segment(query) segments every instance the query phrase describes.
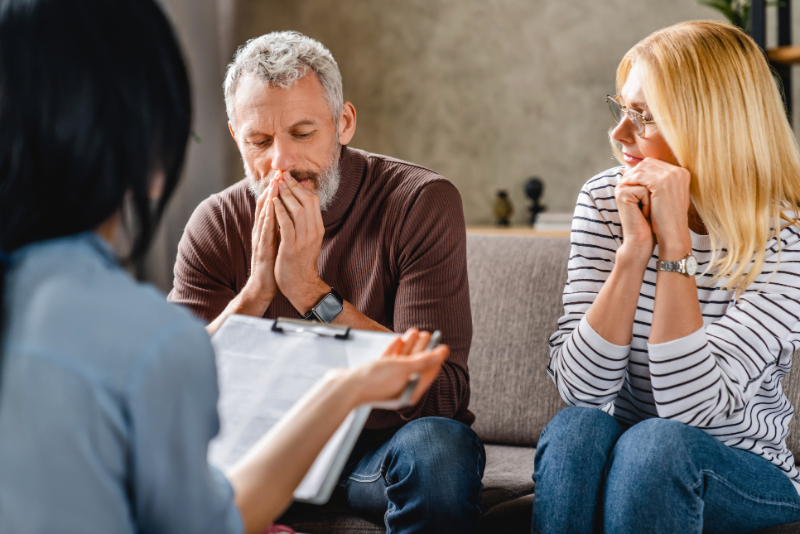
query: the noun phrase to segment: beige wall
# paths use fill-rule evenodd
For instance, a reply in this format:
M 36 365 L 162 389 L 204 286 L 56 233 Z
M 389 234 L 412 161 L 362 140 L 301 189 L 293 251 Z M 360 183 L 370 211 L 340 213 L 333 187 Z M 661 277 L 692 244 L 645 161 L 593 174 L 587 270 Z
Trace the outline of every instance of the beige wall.
M 546 182 L 545 201 L 551 210 L 572 211 L 579 188 L 592 175 L 614 165 L 606 134 L 612 122 L 604 97 L 614 91 L 614 73 L 619 60 L 631 46 L 654 30 L 687 19 L 718 18 L 715 11 L 697 5 L 695 0 L 486 0 L 240 0 L 237 32 L 240 43 L 269 31 L 294 29 L 319 40 L 330 48 L 343 74 L 345 98 L 353 102 L 358 112 L 358 128 L 352 146 L 405 159 L 430 167 L 450 179 L 461 191 L 468 223 L 488 223 L 492 220 L 491 208 L 497 189 L 508 189 L 516 208 L 515 221 L 525 221 L 524 180 L 538 174 Z M 242 176 L 238 167 L 232 176 Z
M 697 5 L 695 0 L 292 0 L 161 0 L 173 20 L 190 69 L 194 100 L 193 128 L 202 138 L 202 143 L 190 142 L 184 179 L 173 201 L 147 263 L 146 276 L 166 291 L 170 289 L 177 245 L 188 217 L 200 201 L 242 176 L 241 163 L 226 126 L 221 86 L 225 67 L 238 43 L 270 31 L 295 29 L 318 39 L 330 47 L 343 72 L 345 96 L 356 104 L 359 122 L 353 146 L 410 160 L 437 170 L 454 182 L 462 193 L 468 223 L 487 223 L 492 220 L 491 207 L 497 189 L 509 189 L 516 207 L 515 222 L 524 222 L 526 205 L 521 186 L 530 175 L 541 175 L 546 181 L 545 201 L 551 210 L 571 211 L 580 185 L 594 174 L 614 165 L 605 135 L 612 122 L 603 97 L 613 91 L 614 72 L 619 59 L 634 43 L 654 30 L 678 21 L 696 18 L 718 18 L 715 11 Z M 795 69 L 795 99 L 800 109 L 800 69 Z M 795 43 L 800 44 L 800 9 L 795 9 Z

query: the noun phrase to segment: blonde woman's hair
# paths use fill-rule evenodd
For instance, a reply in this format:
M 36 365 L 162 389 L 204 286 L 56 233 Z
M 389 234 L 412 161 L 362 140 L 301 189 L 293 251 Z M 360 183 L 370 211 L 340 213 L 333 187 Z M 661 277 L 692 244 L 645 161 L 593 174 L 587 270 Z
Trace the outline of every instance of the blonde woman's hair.
M 735 289 L 737 299 L 762 270 L 768 241 L 779 234 L 783 225 L 797 223 L 800 210 L 800 154 L 794 134 L 788 122 L 778 86 L 761 50 L 747 34 L 731 25 L 715 21 L 691 21 L 674 25 L 653 33 L 633 47 L 624 57 L 617 70 L 617 94 L 621 90 L 634 64 L 638 66 L 647 103 L 660 132 L 683 168 L 691 172 L 691 200 L 709 232 L 714 253 L 707 272 L 714 272 L 714 280 L 724 279 L 723 288 Z M 719 253 L 725 247 L 727 254 Z

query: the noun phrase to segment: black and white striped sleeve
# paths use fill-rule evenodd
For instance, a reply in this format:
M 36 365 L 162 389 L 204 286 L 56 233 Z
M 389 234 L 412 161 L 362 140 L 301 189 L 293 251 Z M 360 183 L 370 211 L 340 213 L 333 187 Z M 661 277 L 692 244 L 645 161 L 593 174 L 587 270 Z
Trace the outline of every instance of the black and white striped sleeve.
M 550 338 L 551 353 L 548 371 L 557 386 L 562 399 L 569 405 L 601 407 L 614 400 L 623 385 L 630 347 L 611 344 L 595 332 L 586 320 L 585 315 L 613 269 L 617 249 L 620 244 L 620 224 L 614 197 L 614 188 L 620 172 L 616 169 L 597 176 L 585 184 L 578 198 L 572 222 L 570 256 L 568 266 L 568 279 L 563 293 L 564 315 L 559 319 L 558 329 Z
M 785 402 L 780 393 L 777 375 L 783 376 L 790 369 L 792 353 L 800 347 L 800 242 L 794 228 L 786 228 L 781 235 L 784 243 L 777 272 L 775 268 L 777 254 L 769 255 L 760 275 L 738 300 L 730 306 L 723 317 L 686 337 L 665 343 L 648 345 L 652 388 L 659 417 L 674 419 L 692 426 L 710 428 L 739 423 L 743 420 L 743 411 L 761 411 L 766 407 L 754 405 Z M 771 392 L 772 399 L 764 393 Z

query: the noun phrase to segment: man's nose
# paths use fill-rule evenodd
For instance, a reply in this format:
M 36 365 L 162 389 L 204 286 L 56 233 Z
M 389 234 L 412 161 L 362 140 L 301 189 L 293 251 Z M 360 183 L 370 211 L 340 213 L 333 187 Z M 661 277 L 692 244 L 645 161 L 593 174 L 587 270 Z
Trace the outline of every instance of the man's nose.
M 296 160 L 291 144 L 284 141 L 275 140 L 273 144 L 272 167 L 277 170 L 289 170 L 293 168 Z

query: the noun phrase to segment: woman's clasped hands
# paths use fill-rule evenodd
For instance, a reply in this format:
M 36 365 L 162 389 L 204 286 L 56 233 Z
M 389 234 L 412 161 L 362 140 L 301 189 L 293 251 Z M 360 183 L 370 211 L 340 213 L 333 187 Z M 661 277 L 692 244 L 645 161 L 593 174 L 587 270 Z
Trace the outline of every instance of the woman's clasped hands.
M 618 252 L 640 260 L 646 263 L 652 255 L 655 244 L 659 243 L 659 256 L 670 261 L 676 261 L 691 251 L 691 237 L 689 231 L 690 188 L 691 176 L 687 169 L 652 158 L 646 158 L 635 166 L 626 170 L 615 188 L 615 197 L 617 201 L 624 242 Z

